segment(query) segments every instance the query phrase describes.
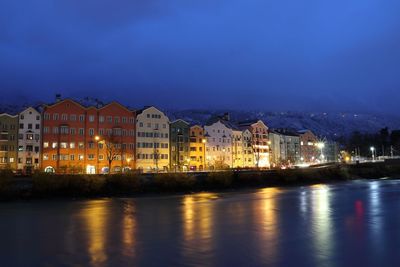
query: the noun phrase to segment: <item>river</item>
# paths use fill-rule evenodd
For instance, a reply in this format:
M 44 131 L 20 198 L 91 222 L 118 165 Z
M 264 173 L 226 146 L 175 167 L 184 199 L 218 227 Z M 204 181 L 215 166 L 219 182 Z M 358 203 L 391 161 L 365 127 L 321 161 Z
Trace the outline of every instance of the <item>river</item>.
M 0 204 L 0 266 L 198 266 L 399 266 L 400 258 L 400 180 L 381 180 L 361 181 L 288 188 L 269 188 L 226 193 L 200 193 L 191 195 L 83 200 L 54 200 L 23 202 L 6 202 Z

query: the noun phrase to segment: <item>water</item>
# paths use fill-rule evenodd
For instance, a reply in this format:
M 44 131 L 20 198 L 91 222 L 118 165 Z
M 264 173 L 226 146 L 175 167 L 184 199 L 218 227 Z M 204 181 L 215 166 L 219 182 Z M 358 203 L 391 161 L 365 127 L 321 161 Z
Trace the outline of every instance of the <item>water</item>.
M 26 203 L 0 203 L 0 266 L 183 266 L 378 266 L 400 266 L 400 181 L 375 181 L 359 181 L 330 185 L 317 185 L 290 189 L 269 188 L 258 190 L 221 194 L 205 193 L 183 196 L 159 197 L 147 197 L 132 199 L 110 199 L 67 201 L 37 201 Z

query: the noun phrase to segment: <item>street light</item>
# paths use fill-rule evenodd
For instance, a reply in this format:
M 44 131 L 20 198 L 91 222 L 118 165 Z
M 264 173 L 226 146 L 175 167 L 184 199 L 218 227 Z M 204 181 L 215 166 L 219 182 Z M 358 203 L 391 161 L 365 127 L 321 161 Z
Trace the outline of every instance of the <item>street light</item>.
M 321 156 L 320 154 L 321 162 L 322 162 L 324 158 L 323 151 L 324 146 L 325 148 L 325 144 L 322 142 L 318 142 L 317 144 L 316 142 L 316 146 L 320 149 Z
M 97 147 L 97 151 L 96 160 L 97 158 L 96 166 L 97 174 L 101 173 L 99 171 L 99 145 L 100 137 L 96 135 L 94 139 L 95 139 Z
M 371 146 L 370 148 L 372 156 L 372 160 L 375 161 L 375 147 Z

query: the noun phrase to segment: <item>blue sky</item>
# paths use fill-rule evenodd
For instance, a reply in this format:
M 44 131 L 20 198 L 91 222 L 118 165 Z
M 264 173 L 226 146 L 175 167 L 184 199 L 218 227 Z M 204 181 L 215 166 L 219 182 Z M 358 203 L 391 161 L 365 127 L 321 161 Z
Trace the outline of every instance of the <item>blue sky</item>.
M 56 92 L 68 97 L 92 96 L 107 100 L 115 99 L 131 106 L 156 105 L 167 108 L 213 108 L 323 111 L 347 111 L 389 113 L 397 114 L 400 92 L 400 1 L 378 0 L 329 1 L 313 0 L 283 0 L 279 1 L 261 0 L 205 0 L 201 1 L 165 0 L 57 0 L 2 0 L 0 4 L 0 88 L 3 102 L 37 99 L 52 101 Z

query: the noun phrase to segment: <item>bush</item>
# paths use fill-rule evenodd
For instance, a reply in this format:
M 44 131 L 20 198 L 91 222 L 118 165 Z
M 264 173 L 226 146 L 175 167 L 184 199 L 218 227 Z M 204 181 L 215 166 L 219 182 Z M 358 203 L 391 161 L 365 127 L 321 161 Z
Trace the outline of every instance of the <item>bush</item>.
M 156 190 L 169 191 L 184 191 L 193 189 L 196 179 L 192 176 L 187 174 L 181 173 L 170 173 L 166 174 L 159 174 L 155 176 L 154 177 L 154 185 L 156 189 Z
M 233 181 L 234 175 L 234 173 L 229 171 L 225 172 L 209 172 L 206 178 L 206 182 L 207 186 L 219 188 L 226 188 L 231 186 Z
M 141 178 L 139 175 L 133 174 L 114 174 L 112 175 L 106 175 L 105 177 L 106 181 L 105 190 L 109 193 L 129 193 L 136 192 L 140 191 L 141 187 Z

